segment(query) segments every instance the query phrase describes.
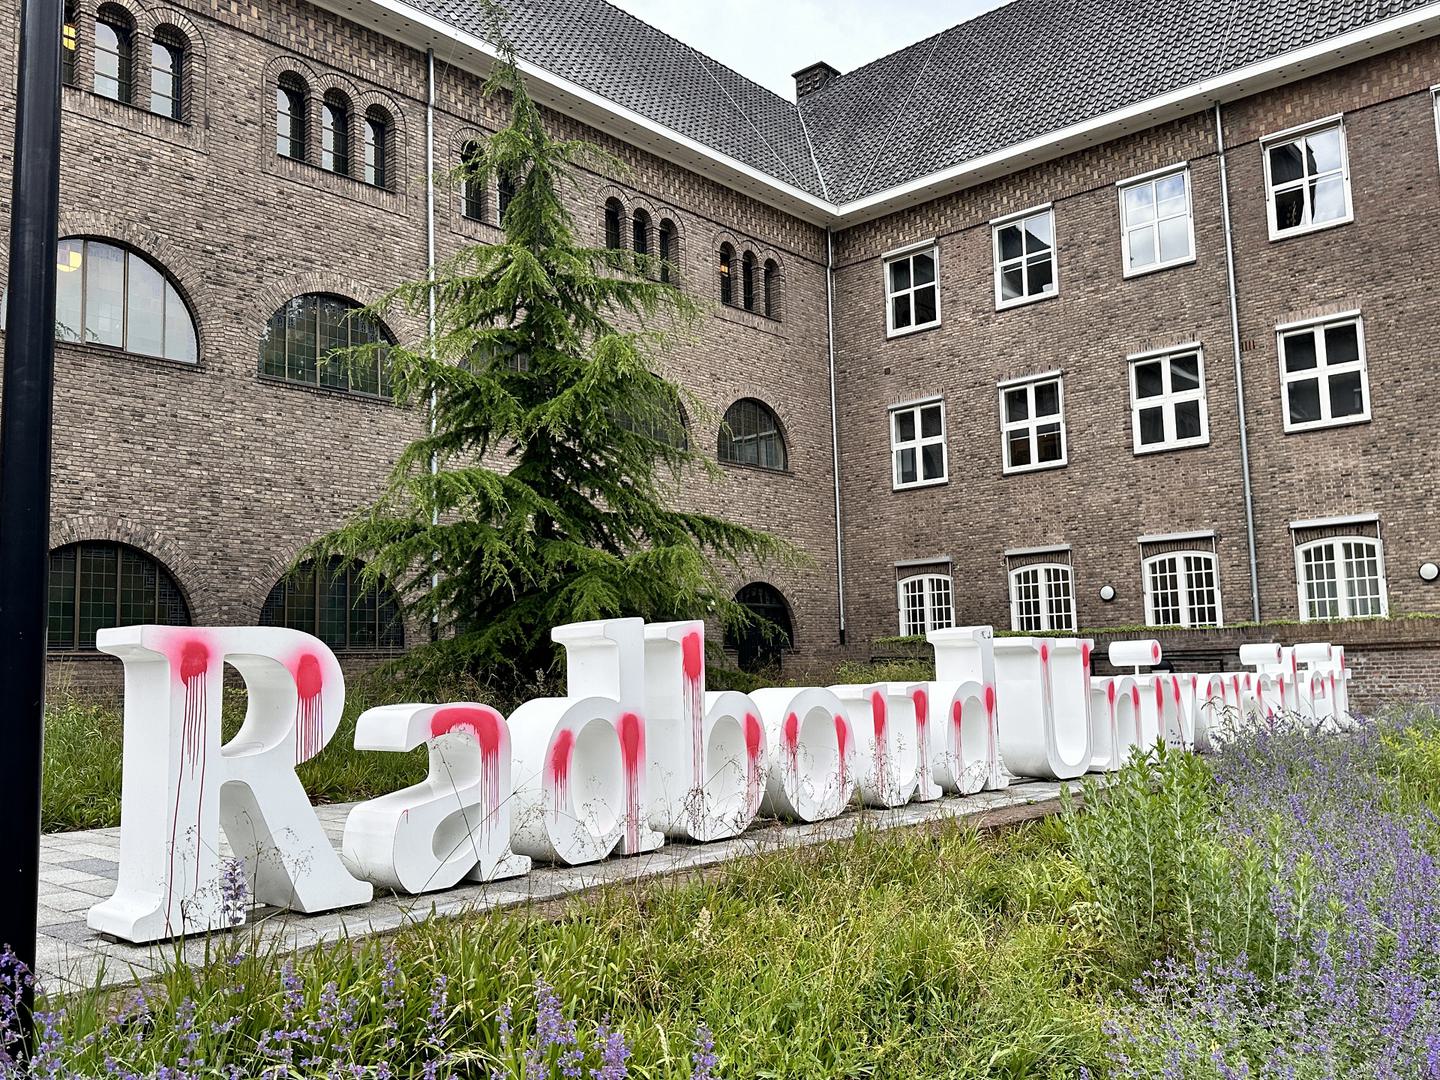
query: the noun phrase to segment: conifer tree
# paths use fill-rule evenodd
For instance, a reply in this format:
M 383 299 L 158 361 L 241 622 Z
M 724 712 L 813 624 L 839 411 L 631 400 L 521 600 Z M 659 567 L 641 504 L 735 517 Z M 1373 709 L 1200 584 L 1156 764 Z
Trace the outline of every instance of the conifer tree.
M 435 331 L 418 344 L 383 347 L 397 400 L 429 411 L 431 432 L 403 450 L 380 500 L 307 551 L 306 556 L 363 564 L 363 578 L 396 584 L 407 609 L 436 626 L 436 640 L 409 661 L 430 674 L 533 672 L 550 666 L 549 628 L 562 623 L 623 615 L 659 619 L 713 617 L 731 626 L 753 618 L 731 598 L 723 573 L 726 566 L 797 559 L 794 549 L 770 535 L 712 515 L 673 508 L 683 480 L 715 470 L 688 446 L 682 419 L 682 390 L 657 370 L 664 349 L 680 341 L 696 315 L 693 304 L 678 287 L 678 271 L 649 256 L 583 244 L 565 202 L 583 166 L 614 176 L 621 165 L 590 144 L 551 137 L 506 48 L 486 93 L 510 104 L 510 123 L 481 143 L 459 176 L 489 186 L 492 178 L 505 178 L 513 194 L 504 210 L 500 243 L 470 246 L 435 270 L 434 278 L 405 283 L 373 307 L 374 315 L 398 307 L 423 320 L 434 288 Z M 373 346 L 351 350 L 350 363 L 374 363 Z

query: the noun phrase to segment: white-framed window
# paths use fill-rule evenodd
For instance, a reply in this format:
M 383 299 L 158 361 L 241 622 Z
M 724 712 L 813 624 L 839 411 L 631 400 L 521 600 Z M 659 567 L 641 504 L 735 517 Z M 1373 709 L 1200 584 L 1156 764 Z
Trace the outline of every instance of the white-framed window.
M 1388 604 L 1382 545 L 1378 537 L 1338 536 L 1303 543 L 1296 546 L 1296 563 L 1301 621 L 1388 615 Z
M 1336 117 L 1302 130 L 1286 131 L 1262 140 L 1269 212 L 1270 236 L 1272 240 L 1347 223 L 1353 218 L 1344 123 Z
M 954 625 L 952 582 L 950 575 L 926 574 L 908 577 L 896 583 L 899 608 L 899 631 L 901 636 L 921 636 L 931 630 L 948 628 Z
M 1437 154 L 1440 154 L 1440 85 L 1432 88 L 1433 105 L 1434 109 L 1437 144 Z
M 1133 446 L 1135 454 L 1202 445 L 1209 443 L 1207 404 L 1202 352 L 1197 345 L 1160 353 L 1142 354 L 1129 358 Z
M 1071 566 L 1057 563 L 1044 563 L 1025 566 L 1009 571 L 1012 630 L 1033 633 L 1045 633 L 1057 631 L 1072 631 L 1076 630 L 1072 572 Z
M 1146 624 L 1153 627 L 1198 627 L 1223 625 L 1216 554 L 1204 551 L 1175 551 L 1148 557 L 1143 563 Z
M 887 336 L 896 336 L 932 327 L 940 324 L 940 305 L 938 281 L 938 245 L 932 242 L 914 248 L 886 255 L 883 259 L 886 296 Z
M 992 221 L 995 270 L 996 310 L 1047 298 L 1058 294 L 1058 277 L 1055 253 L 1055 236 L 1053 208 L 1048 206 Z
M 1025 381 L 1000 384 L 999 402 L 1003 450 L 1003 472 L 1011 473 L 1064 466 L 1067 460 L 1063 404 L 1062 376 L 1056 373 Z
M 890 422 L 892 453 L 892 487 L 897 489 L 944 483 L 948 477 L 943 400 L 936 399 L 892 408 L 890 412 Z
M 1124 276 L 1129 277 L 1194 261 L 1195 252 L 1189 166 L 1180 166 L 1160 174 L 1151 174 L 1118 184 L 1121 223 Z
M 1277 330 L 1284 422 L 1286 432 L 1365 421 L 1370 418 L 1363 322 L 1357 313 L 1349 314 L 1304 323 L 1282 326 Z

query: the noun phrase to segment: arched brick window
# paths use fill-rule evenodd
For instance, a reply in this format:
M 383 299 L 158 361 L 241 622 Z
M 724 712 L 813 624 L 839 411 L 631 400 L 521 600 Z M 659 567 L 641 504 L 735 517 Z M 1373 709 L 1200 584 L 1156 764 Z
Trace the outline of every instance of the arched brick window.
M 126 11 L 116 5 L 105 4 L 97 11 L 94 52 L 94 75 L 93 88 L 96 94 L 128 104 L 134 101 L 134 22 Z
M 658 257 L 661 261 L 659 273 L 661 282 L 670 283 L 675 272 L 674 265 L 678 260 L 676 230 L 674 223 L 670 218 L 664 218 L 658 223 L 657 236 Z
M 651 219 L 649 213 L 642 209 L 634 210 L 632 221 L 632 245 L 635 253 L 644 256 L 650 254 Z
M 779 267 L 775 259 L 766 259 L 763 268 L 763 312 L 766 317 L 776 319 L 780 318 L 780 282 Z
M 280 156 L 302 161 L 306 160 L 307 130 L 306 116 L 308 89 L 303 80 L 293 73 L 287 72 L 280 77 L 275 93 L 276 109 L 276 152 Z
M 393 343 L 394 339 L 382 324 L 359 311 L 359 305 L 347 299 L 329 294 L 305 294 L 291 299 L 271 316 L 260 340 L 260 373 L 264 376 L 302 384 L 372 396 L 390 397 L 391 391 L 386 364 L 386 346 Z M 362 348 L 371 347 L 358 359 L 336 354 L 341 350 Z
M 350 106 L 346 95 L 332 89 L 324 95 L 321 112 L 321 168 L 342 175 L 350 175 Z
M 265 600 L 258 620 L 261 626 L 283 626 L 312 634 L 337 651 L 354 650 L 399 649 L 404 647 L 404 631 L 399 602 L 393 590 L 385 585 L 364 585 L 359 568 L 334 561 L 326 565 L 310 561 L 297 566 L 278 581 Z
M 785 443 L 776 416 L 766 404 L 756 399 L 747 398 L 736 401 L 726 411 L 719 436 L 718 457 L 723 462 L 751 465 L 776 470 L 787 469 L 787 455 Z
M 139 549 L 109 541 L 86 541 L 60 547 L 49 554 L 47 648 L 53 651 L 94 650 L 96 633 L 102 628 L 130 625 L 190 625 L 190 610 L 176 579 L 163 564 Z
M 156 30 L 152 43 L 150 68 L 151 80 L 150 111 L 177 120 L 184 119 L 185 100 L 184 87 L 186 52 L 185 37 L 174 26 L 162 26 Z
M 605 245 L 607 249 L 618 250 L 622 248 L 622 222 L 624 215 L 623 207 L 619 199 L 612 197 L 605 201 L 603 214 Z
M 733 277 L 734 249 L 732 245 L 727 242 L 721 244 L 719 251 L 719 287 L 720 299 L 723 304 L 734 305 L 734 282 Z
M 757 621 L 742 628 L 728 630 L 726 634 L 726 646 L 738 652 L 738 664 L 742 671 L 753 672 L 775 667 L 780 663 L 782 651 L 793 644 L 793 626 L 788 603 L 782 593 L 773 586 L 763 582 L 752 582 L 741 588 L 735 595 L 735 601 L 745 607 Z
M 366 110 L 363 125 L 363 180 L 373 186 L 384 188 L 389 186 L 391 169 L 389 160 L 391 143 L 392 119 L 388 111 L 378 105 L 372 105 Z
M 746 250 L 742 256 L 741 281 L 741 289 L 742 305 L 746 311 L 754 311 L 756 299 L 756 257 L 753 252 Z
M 62 68 L 62 82 L 66 85 L 75 86 L 77 77 L 76 60 L 79 48 L 79 12 L 76 0 L 65 0 L 63 11 L 61 64 Z

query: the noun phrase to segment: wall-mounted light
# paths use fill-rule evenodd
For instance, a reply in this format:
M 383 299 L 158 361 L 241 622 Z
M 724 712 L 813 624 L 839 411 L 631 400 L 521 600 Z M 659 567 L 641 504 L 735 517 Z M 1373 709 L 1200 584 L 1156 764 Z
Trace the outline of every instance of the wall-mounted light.
M 1434 562 L 1428 561 L 1421 564 L 1419 568 L 1419 575 L 1422 580 L 1428 582 L 1433 582 L 1440 577 L 1440 567 Z
M 1116 595 L 1116 591 L 1113 586 L 1106 584 L 1100 588 L 1099 595 L 1101 600 L 1108 603 L 1114 600 Z

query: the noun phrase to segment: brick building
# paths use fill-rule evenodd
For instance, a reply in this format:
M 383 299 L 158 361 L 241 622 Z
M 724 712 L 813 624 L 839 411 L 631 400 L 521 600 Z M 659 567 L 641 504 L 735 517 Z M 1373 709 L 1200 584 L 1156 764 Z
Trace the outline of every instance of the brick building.
M 706 317 L 666 362 L 705 407 L 689 419 L 691 442 L 720 457 L 721 478 L 693 477 L 681 497 L 780 533 L 810 554 L 809 566 L 736 576 L 743 597 L 791 623 L 794 662 L 817 662 L 954 620 L 1043 632 L 1134 625 L 1198 627 L 1264 620 L 1440 614 L 1436 502 L 1427 493 L 1438 466 L 1431 241 L 1440 237 L 1440 2 L 1169 0 L 1151 6 L 1019 0 L 847 74 L 820 63 L 799 71 L 793 104 L 600 0 L 511 0 L 509 29 L 531 88 L 559 133 L 592 139 L 626 163 L 622 176 L 583 175 L 574 210 L 596 242 L 639 246 L 669 258 Z M 423 417 L 386 400 L 383 372 L 342 372 L 324 364 L 326 350 L 357 335 L 415 337 L 422 326 L 347 322 L 343 315 L 468 243 L 494 239 L 506 192 L 462 190 L 447 178 L 471 141 L 504 121 L 480 90 L 493 55 L 480 5 L 449 0 L 268 0 L 264 4 L 71 0 L 66 28 L 52 585 L 52 649 L 82 660 L 95 628 L 119 621 L 286 622 L 313 630 L 361 660 L 403 643 L 386 595 L 364 595 L 320 574 L 285 576 L 297 550 L 371 499 Z M 1401 633 L 1411 688 L 1440 672 L 1440 630 Z

